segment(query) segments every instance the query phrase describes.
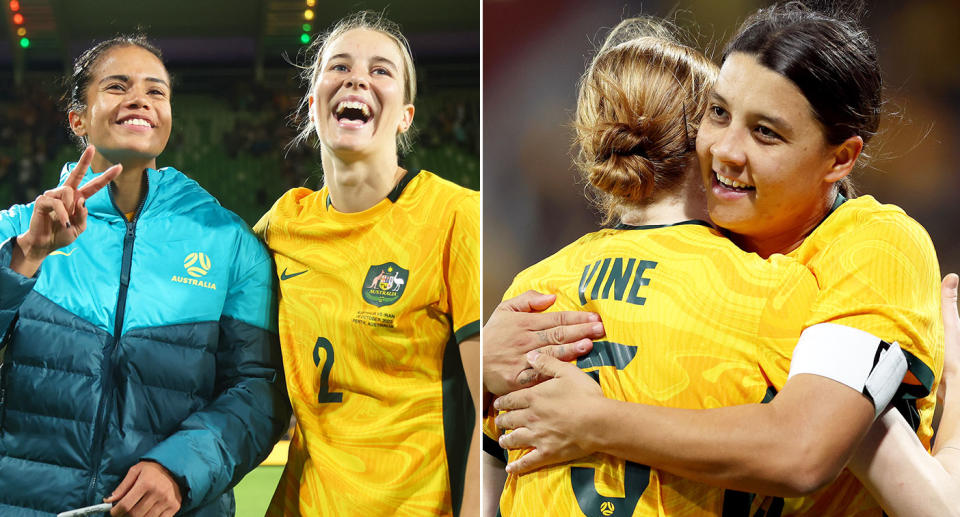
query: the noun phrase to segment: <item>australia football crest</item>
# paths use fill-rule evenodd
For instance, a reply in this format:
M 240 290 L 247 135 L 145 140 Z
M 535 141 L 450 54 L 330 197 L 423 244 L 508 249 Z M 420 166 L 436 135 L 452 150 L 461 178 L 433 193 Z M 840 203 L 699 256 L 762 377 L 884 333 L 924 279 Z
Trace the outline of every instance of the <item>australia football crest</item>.
M 366 275 L 362 288 L 362 296 L 366 302 L 379 307 L 390 305 L 396 302 L 403 294 L 409 275 L 409 271 L 392 262 L 379 265 L 371 266 Z

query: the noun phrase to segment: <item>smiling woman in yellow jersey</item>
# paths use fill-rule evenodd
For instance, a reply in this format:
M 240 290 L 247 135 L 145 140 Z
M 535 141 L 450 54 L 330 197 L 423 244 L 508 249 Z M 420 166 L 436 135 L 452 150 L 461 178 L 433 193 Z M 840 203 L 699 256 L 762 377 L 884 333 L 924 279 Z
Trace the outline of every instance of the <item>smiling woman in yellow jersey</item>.
M 473 405 L 478 405 L 479 387 L 467 383 L 479 378 L 479 193 L 455 185 L 426 171 L 406 171 L 398 166 L 397 147 L 408 147 L 407 135 L 414 116 L 415 75 L 407 43 L 395 25 L 374 14 L 362 13 L 340 21 L 313 49 L 315 60 L 307 70 L 310 87 L 304 103 L 309 118 L 301 137 L 316 132 L 321 149 L 325 186 L 316 192 L 302 187 L 285 193 L 255 227 L 273 253 L 280 286 L 279 325 L 288 390 L 297 421 L 285 470 L 267 515 L 389 515 L 422 516 L 470 514 L 479 508 L 479 458 L 467 458 L 472 435 L 480 436 Z

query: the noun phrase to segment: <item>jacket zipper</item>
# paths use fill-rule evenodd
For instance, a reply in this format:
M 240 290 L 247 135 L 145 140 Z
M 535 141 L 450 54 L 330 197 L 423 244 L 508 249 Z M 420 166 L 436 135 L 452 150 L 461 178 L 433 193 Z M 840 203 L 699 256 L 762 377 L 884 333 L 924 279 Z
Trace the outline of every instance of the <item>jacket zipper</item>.
M 5 378 L 5 361 L 0 361 L 0 434 L 2 436 L 5 422 L 6 403 L 5 405 L 5 385 L 6 387 Z
M 115 373 L 114 355 L 119 344 L 123 325 L 127 293 L 129 287 L 133 248 L 136 234 L 136 225 L 146 200 L 149 189 L 149 177 L 144 173 L 144 191 L 140 202 L 136 210 L 132 221 L 128 221 L 125 215 L 116 204 L 113 184 L 109 184 L 109 192 L 111 201 L 114 207 L 123 219 L 126 229 L 123 245 L 120 285 L 116 308 L 113 340 L 109 352 L 104 354 L 102 370 L 105 374 L 101 398 L 98 407 L 94 431 L 94 443 L 92 469 L 92 475 L 88 488 L 87 499 L 93 503 L 98 501 L 93 501 L 101 463 L 105 437 L 106 417 L 106 401 L 113 394 L 116 372 Z
M 5 355 L 7 352 L 7 347 L 12 340 L 13 330 L 18 319 L 18 316 L 15 316 L 7 332 L 0 341 L 0 434 L 2 434 L 5 421 L 6 403 L 6 395 L 5 391 L 6 385 L 6 374 L 5 376 L 6 362 Z
M 0 435 L 2 435 L 5 422 L 6 404 L 6 362 L 5 355 L 8 351 L 7 348 L 11 341 L 13 336 L 15 327 L 19 317 L 19 310 L 7 330 L 0 340 Z

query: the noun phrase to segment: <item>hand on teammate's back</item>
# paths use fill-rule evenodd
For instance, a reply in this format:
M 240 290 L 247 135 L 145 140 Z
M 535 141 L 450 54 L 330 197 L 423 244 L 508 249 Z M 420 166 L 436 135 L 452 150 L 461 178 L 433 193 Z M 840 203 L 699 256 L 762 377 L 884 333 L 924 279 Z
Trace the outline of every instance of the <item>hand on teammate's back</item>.
M 486 392 L 499 396 L 534 384 L 537 380 L 535 372 L 529 367 L 526 354 L 535 349 L 566 362 L 592 350 L 592 339 L 603 337 L 604 331 L 599 315 L 590 312 L 564 311 L 541 313 L 556 302 L 556 296 L 528 291 L 520 295 L 500 303 L 488 320 L 483 330 L 483 384 Z
M 507 472 L 513 474 L 523 474 L 544 466 L 557 464 L 583 457 L 595 452 L 589 438 L 594 431 L 589 415 L 605 397 L 600 385 L 576 366 L 542 353 L 531 352 L 529 356 L 530 363 L 540 378 L 547 379 L 538 385 L 508 394 L 497 399 L 493 404 L 496 409 L 504 412 L 496 417 L 497 428 L 514 431 L 500 436 L 500 446 L 506 449 L 535 449 L 507 466 Z M 571 418 L 571 410 L 577 414 L 577 418 Z

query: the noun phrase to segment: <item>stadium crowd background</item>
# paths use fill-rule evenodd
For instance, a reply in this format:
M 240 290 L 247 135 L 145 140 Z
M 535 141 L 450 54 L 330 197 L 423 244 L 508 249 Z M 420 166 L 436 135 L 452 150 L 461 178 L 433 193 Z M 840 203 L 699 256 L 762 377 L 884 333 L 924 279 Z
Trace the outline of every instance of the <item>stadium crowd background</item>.
M 576 101 L 576 85 L 595 46 L 621 18 L 643 14 L 672 18 L 690 34 L 688 39 L 716 59 L 724 43 L 749 13 L 773 2 L 766 0 L 659 0 L 592 2 L 569 0 L 497 0 L 483 3 L 483 43 L 484 309 L 487 318 L 517 273 L 599 226 L 602 217 L 590 208 L 583 195 L 584 187 L 571 165 L 572 119 Z M 928 230 L 936 247 L 943 273 L 960 272 L 960 169 L 960 34 L 956 30 L 960 7 L 956 0 L 930 0 L 907 3 L 887 0 L 867 1 L 866 27 L 878 46 L 890 115 L 881 124 L 881 134 L 866 148 L 873 156 L 872 165 L 854 174 L 859 192 L 900 206 Z M 811 0 L 815 4 L 826 4 L 831 0 Z

